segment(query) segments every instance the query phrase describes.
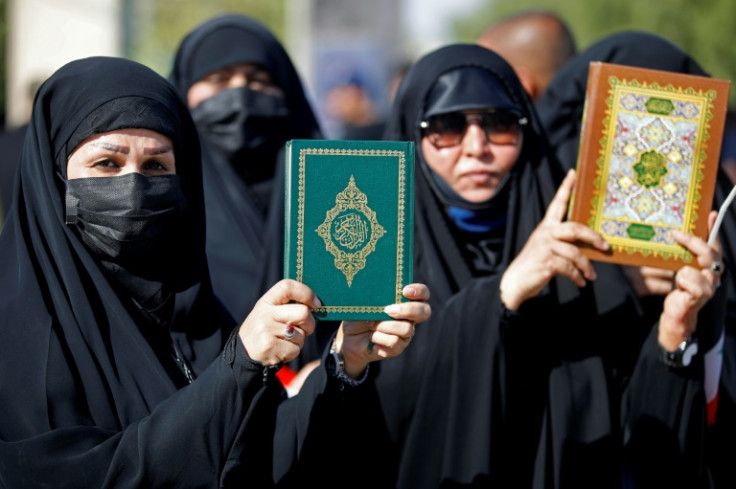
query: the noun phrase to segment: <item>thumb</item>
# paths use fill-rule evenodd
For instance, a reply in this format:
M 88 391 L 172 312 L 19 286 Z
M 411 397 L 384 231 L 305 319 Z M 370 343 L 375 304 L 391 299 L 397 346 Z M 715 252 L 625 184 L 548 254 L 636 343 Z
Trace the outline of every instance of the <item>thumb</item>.
M 575 170 L 570 169 L 558 189 L 554 197 L 550 203 L 545 214 L 543 221 L 551 223 L 562 222 L 567 212 L 568 204 L 575 182 Z
M 286 304 L 294 302 L 306 305 L 312 308 L 321 307 L 321 301 L 308 286 L 300 282 L 290 279 L 283 279 L 270 288 L 259 300 L 274 305 Z

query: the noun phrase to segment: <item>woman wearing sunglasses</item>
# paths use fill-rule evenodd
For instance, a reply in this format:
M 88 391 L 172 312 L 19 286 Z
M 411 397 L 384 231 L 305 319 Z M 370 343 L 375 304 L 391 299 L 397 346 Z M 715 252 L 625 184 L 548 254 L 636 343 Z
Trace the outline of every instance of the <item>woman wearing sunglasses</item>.
M 605 250 L 608 244 L 590 228 L 564 219 L 574 180 L 553 158 L 533 105 L 511 67 L 494 52 L 475 45 L 454 44 L 439 49 L 418 60 L 406 74 L 398 90 L 387 127 L 387 139 L 416 141 L 414 278 L 432 288 L 433 319 L 418 331 L 404 357 L 381 362 L 377 384 L 388 428 L 397 443 L 398 487 L 621 487 L 625 430 L 639 435 L 637 421 L 643 414 L 647 399 L 632 408 L 626 396 L 633 375 L 639 387 L 680 375 L 683 390 L 689 388 L 690 376 L 668 372 L 657 355 L 657 334 L 685 327 L 682 315 L 672 314 L 660 324 L 644 324 L 637 312 L 635 295 L 618 267 L 589 261 L 576 246 L 576 241 Z M 688 291 L 699 298 L 685 309 L 691 320 L 713 293 L 718 276 L 692 268 L 696 285 Z M 681 242 L 698 256 L 702 266 L 709 266 L 720 255 L 701 241 L 689 235 Z

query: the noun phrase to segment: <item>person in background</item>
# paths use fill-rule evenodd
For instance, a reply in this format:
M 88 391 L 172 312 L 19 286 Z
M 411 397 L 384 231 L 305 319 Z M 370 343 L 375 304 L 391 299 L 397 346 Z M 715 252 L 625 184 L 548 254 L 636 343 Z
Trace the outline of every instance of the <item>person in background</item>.
M 663 454 L 677 454 L 681 446 L 698 455 L 705 415 L 702 399 L 701 356 L 694 359 L 692 368 L 668 370 L 661 354 L 695 331 L 706 337 L 722 304 L 712 300 L 720 277 L 711 267 L 720 260 L 719 248 L 687 234 L 676 239 L 693 251 L 702 267 L 683 268 L 654 322 L 640 316 L 638 298 L 620 267 L 588 261 L 576 244 L 583 243 L 605 251 L 607 243 L 588 227 L 564 220 L 575 177 L 555 161 L 532 102 L 511 66 L 495 53 L 478 45 L 452 44 L 429 53 L 416 62 L 401 81 L 388 123 L 386 139 L 411 140 L 416 144 L 414 277 L 431 288 L 432 318 L 418 331 L 405 355 L 378 364 L 376 383 L 388 433 L 395 442 L 396 487 L 576 487 L 619 488 L 628 477 L 623 466 L 636 466 L 634 481 L 642 481 L 641 454 L 631 450 L 630 440 L 657 441 Z M 661 476 L 687 483 L 704 477 L 696 457 Z
M 723 142 L 721 150 L 721 164 L 725 172 L 734 184 L 736 184 L 736 114 L 733 110 L 729 109 L 727 113 L 723 137 Z
M 283 217 L 283 146 L 288 139 L 320 137 L 321 131 L 295 68 L 283 47 L 266 27 L 246 16 L 231 14 L 214 18 L 200 25 L 184 37 L 177 50 L 170 79 L 187 102 L 202 140 L 203 152 L 203 177 L 207 217 L 207 250 L 214 290 L 231 313 L 237 317 L 249 309 L 262 292 L 282 277 Z
M 356 70 L 348 73 L 340 79 L 336 79 L 327 91 L 324 97 L 324 110 L 326 116 L 336 121 L 340 129 L 339 138 L 353 140 L 377 140 L 382 138 L 385 122 L 377 101 L 372 97 L 370 89 L 360 73 Z
M 562 68 L 537 103 L 538 111 L 558 160 L 565 168 L 573 168 L 576 164 L 588 76 L 588 65 L 592 60 L 701 76 L 709 76 L 695 59 L 675 44 L 656 34 L 640 31 L 623 31 L 606 36 L 593 44 L 573 58 Z M 726 317 L 719 327 L 725 327 L 722 342 L 700 345 L 707 359 L 706 368 L 708 410 L 711 439 L 708 446 L 712 472 L 717 487 L 736 487 L 736 474 L 729 465 L 736 455 L 736 449 L 731 441 L 736 433 L 736 365 L 734 354 L 736 350 L 736 272 L 734 268 L 736 245 L 736 213 L 732 207 L 726 211 L 718 236 L 723 250 L 723 262 L 726 272 L 721 279 L 727 303 Z M 674 272 L 650 267 L 624 267 L 642 303 L 644 312 L 652 318 L 657 317 L 667 294 L 671 291 Z M 713 208 L 719 209 L 734 185 L 721 165 L 717 174 Z
M 262 295 L 245 319 L 234 322 L 211 291 L 205 253 L 205 218 L 199 145 L 194 123 L 174 88 L 155 72 L 135 62 L 119 58 L 95 57 L 74 61 L 61 68 L 42 85 L 35 102 L 21 159 L 14 201 L 0 237 L 0 404 L 0 487 L 138 488 L 182 487 L 296 487 L 300 482 L 325 488 L 341 477 L 350 477 L 352 456 L 369 457 L 360 442 L 343 444 L 346 457 L 335 460 L 334 439 L 357 421 L 369 430 L 375 417 L 368 363 L 400 354 L 407 347 L 415 325 L 429 318 L 428 289 L 423 284 L 412 284 L 403 291 L 412 300 L 387 309 L 394 321 L 342 323 L 320 369 L 315 370 L 299 395 L 288 400 L 274 374 L 281 364 L 297 355 L 316 324 L 310 310 L 320 302 L 306 285 L 290 280 L 279 281 Z
M 544 91 L 560 67 L 576 53 L 575 39 L 565 20 L 551 11 L 531 10 L 518 13 L 498 21 L 486 28 L 476 41 L 480 45 L 492 50 L 502 56 L 514 69 L 522 84 L 533 100 L 537 99 Z
M 206 21 L 185 36 L 178 47 L 169 77 L 189 106 L 202 142 L 204 192 L 207 221 L 207 254 L 214 291 L 234 318 L 243 317 L 266 290 L 283 277 L 284 143 L 291 139 L 320 138 L 322 133 L 295 67 L 281 44 L 267 28 L 252 18 L 237 14 L 226 14 Z M 302 354 L 281 373 L 283 381 L 296 390 L 303 376 L 294 379 L 294 375 L 309 362 L 319 357 L 323 347 L 337 325 L 326 323 L 308 342 Z

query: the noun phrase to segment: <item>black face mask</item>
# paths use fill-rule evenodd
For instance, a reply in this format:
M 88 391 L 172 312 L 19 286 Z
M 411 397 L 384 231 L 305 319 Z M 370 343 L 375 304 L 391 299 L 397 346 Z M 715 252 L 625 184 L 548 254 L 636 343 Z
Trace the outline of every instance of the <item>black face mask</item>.
M 83 241 L 93 254 L 102 260 L 125 265 L 139 261 L 147 264 L 167 262 L 163 256 L 148 256 L 153 249 L 159 248 L 174 234 L 185 207 L 185 201 L 178 176 L 172 175 L 148 177 L 138 173 L 131 173 L 121 176 L 72 179 L 66 181 L 66 222 L 77 229 Z
M 193 118 L 204 138 L 218 149 L 221 154 L 237 168 L 260 163 L 250 160 L 270 152 L 275 154 L 285 139 L 284 130 L 289 110 L 284 99 L 245 87 L 241 87 L 223 91 L 197 105 L 192 111 Z M 250 172 L 245 168 L 245 174 Z

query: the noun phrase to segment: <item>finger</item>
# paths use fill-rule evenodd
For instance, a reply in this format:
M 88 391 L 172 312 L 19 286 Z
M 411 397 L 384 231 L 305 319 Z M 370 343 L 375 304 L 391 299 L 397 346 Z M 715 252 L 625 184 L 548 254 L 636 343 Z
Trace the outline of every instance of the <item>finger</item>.
M 286 340 L 287 325 L 273 323 L 265 324 L 259 323 L 250 325 L 246 322 L 239 329 L 239 334 L 244 347 L 250 358 L 265 365 L 273 365 L 291 360 L 299 354 L 304 342 L 304 335 L 295 327 L 293 331 L 294 335 L 290 340 Z
M 543 220 L 545 222 L 562 222 L 567 212 L 569 199 L 571 195 L 575 180 L 575 171 L 571 169 L 568 172 L 549 205 Z
M 699 265 L 703 268 L 710 268 L 715 261 L 720 262 L 720 255 L 715 248 L 710 247 L 705 241 L 700 238 L 690 234 L 682 232 L 678 230 L 674 230 L 672 234 L 675 241 L 690 251 L 696 258 Z
M 294 302 L 306 305 L 312 308 L 321 307 L 321 302 L 310 288 L 306 285 L 300 282 L 290 279 L 283 279 L 270 288 L 261 298 L 260 301 L 275 305 L 287 304 L 291 302 Z
M 668 279 L 650 278 L 645 278 L 643 282 L 645 289 L 645 295 L 652 296 L 664 296 L 672 290 L 673 286 L 673 282 L 672 278 Z
M 704 257 L 710 258 L 712 250 L 704 240 L 696 236 L 676 230 L 673 230 L 672 235 L 676 242 L 684 247 L 699 258 Z
M 580 251 L 578 247 L 574 245 L 560 241 L 557 241 L 553 243 L 551 250 L 555 255 L 562 258 L 580 272 L 584 278 L 591 281 L 596 279 L 597 275 L 590 259 Z M 569 267 L 568 263 L 563 263 L 563 271 Z M 556 261 L 555 263 L 560 263 Z
M 646 279 L 650 278 L 654 279 L 658 279 L 667 281 L 671 281 L 674 275 L 674 271 L 672 270 L 653 267 L 639 267 L 639 274 Z
M 607 251 L 609 247 L 609 243 L 598 233 L 589 227 L 580 223 L 574 222 L 565 222 L 553 227 L 551 233 L 554 239 L 570 242 L 579 242 L 589 244 L 603 251 Z
M 431 308 L 429 304 L 425 302 L 406 302 L 404 303 L 392 304 L 384 308 L 384 312 L 394 319 L 405 320 L 416 323 L 425 321 L 431 316 Z
M 281 333 L 277 335 L 282 339 L 296 345 L 300 348 L 303 346 L 306 336 L 304 330 L 297 326 L 292 324 L 286 324 L 282 329 Z
M 564 276 L 568 278 L 579 287 L 584 287 L 586 284 L 586 280 L 581 269 L 577 267 L 575 263 L 561 256 L 554 254 L 549 261 L 549 263 L 553 270 L 553 274 Z M 592 273 L 595 277 L 595 272 Z
M 408 285 L 403 288 L 402 292 L 405 297 L 412 300 L 418 300 L 427 301 L 430 297 L 430 292 L 428 287 L 424 284 L 417 283 L 413 283 Z
M 688 293 L 691 297 L 694 304 L 701 304 L 708 300 L 712 297 L 715 290 L 714 282 L 710 280 L 699 270 L 690 266 L 686 266 L 679 270 L 675 277 L 675 286 L 680 290 Z
M 382 321 L 376 325 L 375 331 L 389 335 L 393 335 L 399 338 L 408 340 L 412 337 L 415 330 L 414 322 L 409 321 Z
M 406 338 L 391 334 L 387 334 L 380 331 L 375 331 L 370 340 L 373 345 L 371 355 L 374 355 L 380 358 L 390 358 L 399 355 L 408 346 L 409 342 Z
M 291 324 L 300 327 L 303 332 L 307 335 L 311 335 L 315 327 L 315 320 L 311 312 L 310 308 L 302 304 L 283 304 L 276 306 L 272 306 L 270 313 L 271 319 L 280 325 Z

